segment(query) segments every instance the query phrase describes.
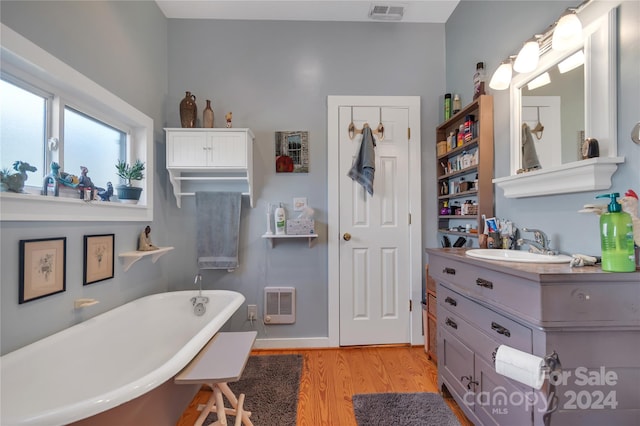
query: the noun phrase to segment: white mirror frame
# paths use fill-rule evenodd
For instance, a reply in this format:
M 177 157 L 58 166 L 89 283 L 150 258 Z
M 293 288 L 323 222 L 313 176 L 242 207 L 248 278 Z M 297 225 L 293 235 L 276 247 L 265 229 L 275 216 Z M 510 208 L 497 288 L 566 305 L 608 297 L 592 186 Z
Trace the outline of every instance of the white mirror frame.
M 582 160 L 520 174 L 515 174 L 521 163 L 520 143 L 521 133 L 521 88 L 543 71 L 557 65 L 562 60 L 579 49 L 578 48 L 559 53 L 551 49 L 541 57 L 538 69 L 526 74 L 518 74 L 512 79 L 510 93 L 511 121 L 510 176 L 494 179 L 493 182 L 503 189 L 505 198 L 516 198 L 607 189 L 611 187 L 611 177 L 617 169 L 617 164 L 624 162 L 624 157 L 617 157 L 617 128 L 616 39 L 617 7 L 619 2 L 595 2 L 579 13 L 584 28 L 585 72 L 585 137 L 595 137 L 599 143 L 600 157 Z

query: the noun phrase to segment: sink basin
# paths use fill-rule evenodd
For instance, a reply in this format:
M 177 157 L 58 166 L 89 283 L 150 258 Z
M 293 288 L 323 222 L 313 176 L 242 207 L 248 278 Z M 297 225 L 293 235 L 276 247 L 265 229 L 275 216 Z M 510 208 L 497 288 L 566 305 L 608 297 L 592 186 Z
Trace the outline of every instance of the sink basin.
M 515 250 L 487 249 L 472 249 L 465 252 L 467 256 L 489 260 L 493 260 L 511 262 L 515 262 L 549 264 L 557 264 L 568 263 L 572 260 L 570 256 L 562 255 L 547 255 Z

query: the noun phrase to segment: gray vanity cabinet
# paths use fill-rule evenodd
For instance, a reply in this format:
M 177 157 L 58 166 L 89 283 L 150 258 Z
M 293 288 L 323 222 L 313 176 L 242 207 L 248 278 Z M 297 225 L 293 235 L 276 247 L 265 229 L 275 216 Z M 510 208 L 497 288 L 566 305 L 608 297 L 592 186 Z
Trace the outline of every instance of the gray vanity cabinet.
M 437 283 L 438 383 L 441 391 L 450 393 L 471 421 L 479 425 L 544 425 L 544 415 L 549 405 L 549 378 L 539 391 L 494 372 L 494 353 L 501 344 L 542 357 L 556 351 L 562 364 L 562 373 L 553 376 L 558 407 L 550 416 L 550 425 L 640 425 L 640 273 L 615 274 L 603 272 L 597 267 L 571 268 L 567 265 L 541 265 L 480 260 L 466 257 L 464 249 L 428 249 L 430 273 Z

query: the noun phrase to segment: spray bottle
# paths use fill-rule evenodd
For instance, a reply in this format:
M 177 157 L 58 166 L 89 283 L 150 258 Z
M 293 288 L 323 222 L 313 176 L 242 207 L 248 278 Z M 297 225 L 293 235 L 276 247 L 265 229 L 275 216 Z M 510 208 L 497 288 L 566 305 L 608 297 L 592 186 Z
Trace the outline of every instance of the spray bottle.
M 285 211 L 281 202 L 278 208 L 276 208 L 274 212 L 275 232 L 276 235 L 285 235 L 285 226 L 286 222 Z
M 602 270 L 612 272 L 635 272 L 635 257 L 633 235 L 633 224 L 631 216 L 627 213 L 622 211 L 622 206 L 616 201 L 619 197 L 619 193 L 597 195 L 596 198 L 610 198 L 610 202 L 608 206 L 608 212 L 600 215 L 600 231 L 602 255 Z

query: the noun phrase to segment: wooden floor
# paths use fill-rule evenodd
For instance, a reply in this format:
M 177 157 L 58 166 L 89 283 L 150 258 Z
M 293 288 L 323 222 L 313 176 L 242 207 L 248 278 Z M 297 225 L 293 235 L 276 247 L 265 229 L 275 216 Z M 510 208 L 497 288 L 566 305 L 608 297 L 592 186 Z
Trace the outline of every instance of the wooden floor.
M 352 403 L 352 395 L 360 393 L 399 392 L 437 392 L 437 367 L 426 355 L 423 347 L 394 346 L 366 347 L 296 350 L 253 350 L 252 355 L 283 354 L 301 354 L 305 358 L 301 379 L 297 418 L 297 426 L 356 426 Z M 198 393 L 179 421 L 178 426 L 191 426 L 198 416 L 197 405 L 206 403 L 211 393 L 205 388 Z M 472 425 L 452 399 L 446 398 L 447 402 L 457 416 L 463 426 Z M 259 426 L 277 426 L 275 425 L 255 425 Z

